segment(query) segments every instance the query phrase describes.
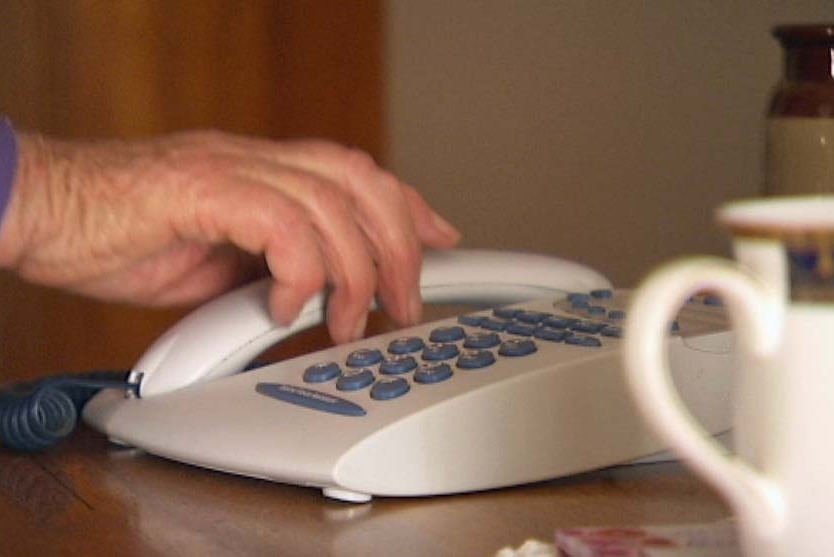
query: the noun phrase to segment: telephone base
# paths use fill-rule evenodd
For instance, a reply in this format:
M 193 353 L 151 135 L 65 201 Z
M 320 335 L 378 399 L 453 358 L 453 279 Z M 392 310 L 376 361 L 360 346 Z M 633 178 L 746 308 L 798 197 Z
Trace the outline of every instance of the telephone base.
M 647 429 L 631 401 L 620 362 L 622 316 L 629 294 L 618 290 L 583 306 L 562 298 L 549 298 L 437 321 L 326 350 L 167 393 L 143 398 L 127 398 L 116 392 L 100 393 L 85 409 L 85 419 L 109 436 L 157 455 L 211 469 L 298 485 L 319 487 L 330 498 L 362 504 L 375 496 L 410 497 L 472 492 L 537 482 L 648 458 L 663 458 L 664 447 Z M 669 337 L 669 354 L 674 381 L 684 402 L 707 431 L 714 435 L 730 429 L 730 397 L 734 363 L 731 334 L 723 311 L 695 300 L 684 308 Z M 472 348 L 495 338 L 499 343 L 489 348 Z M 422 348 L 406 348 L 415 338 L 423 342 Z M 357 406 L 362 412 L 343 412 Z

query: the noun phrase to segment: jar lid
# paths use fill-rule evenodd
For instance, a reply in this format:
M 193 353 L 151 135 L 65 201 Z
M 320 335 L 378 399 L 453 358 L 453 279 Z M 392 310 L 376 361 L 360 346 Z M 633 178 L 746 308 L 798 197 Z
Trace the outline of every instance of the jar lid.
M 785 45 L 818 44 L 834 44 L 834 23 L 829 23 L 825 24 L 798 24 L 782 25 L 776 26 L 773 30 L 773 35 Z

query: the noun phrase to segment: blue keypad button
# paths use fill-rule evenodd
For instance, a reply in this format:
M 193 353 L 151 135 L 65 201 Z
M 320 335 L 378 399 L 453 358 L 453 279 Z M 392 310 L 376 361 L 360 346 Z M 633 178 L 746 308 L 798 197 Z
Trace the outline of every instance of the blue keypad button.
M 680 323 L 677 321 L 673 321 L 670 326 L 670 331 L 673 333 L 679 333 L 680 331 Z
M 469 315 L 463 315 L 459 316 L 457 320 L 460 324 L 469 326 L 474 327 L 479 327 L 485 318 L 486 317 L 482 315 L 471 314 Z
M 383 358 L 381 351 L 376 349 L 358 349 L 349 354 L 346 361 L 346 365 L 350 367 L 365 367 L 374 365 L 380 362 Z
M 514 319 L 515 317 L 521 310 L 514 308 L 502 308 L 495 308 L 492 312 L 493 316 L 497 317 L 501 319 Z
M 397 398 L 406 394 L 410 389 L 409 382 L 401 377 L 382 376 L 378 379 L 371 389 L 370 396 L 376 400 L 389 400 Z
M 537 330 L 533 335 L 535 338 L 552 342 L 559 342 L 564 341 L 566 337 L 571 334 L 565 329 L 559 329 L 544 327 Z
M 613 297 L 613 291 L 610 289 L 597 289 L 590 292 L 591 297 L 598 299 L 609 299 Z
M 451 359 L 455 357 L 459 354 L 459 349 L 456 344 L 444 343 L 432 343 L 425 347 L 422 352 L 422 359 L 428 361 L 438 361 Z
M 605 327 L 605 323 L 601 323 L 586 321 L 580 321 L 573 324 L 570 328 L 572 331 L 580 333 L 594 334 L 598 333 Z
M 572 335 L 565 339 L 566 344 L 587 347 L 601 347 L 602 343 L 600 339 L 596 337 L 587 335 Z
M 497 333 L 484 331 L 480 332 L 475 332 L 468 335 L 463 344 L 464 348 L 473 349 L 480 349 L 491 348 L 499 345 L 501 341 L 500 337 Z
M 723 300 L 719 296 L 713 295 L 707 295 L 704 299 L 703 303 L 708 306 L 712 306 L 719 307 L 723 306 Z
M 465 337 L 465 332 L 463 328 L 459 326 L 449 326 L 445 327 L 439 327 L 434 329 L 430 332 L 429 339 L 431 342 L 440 343 L 444 343 L 455 342 L 461 340 Z
M 586 310 L 590 317 L 599 318 L 606 316 L 606 308 L 602 306 L 598 306 L 590 305 Z
M 580 320 L 573 318 L 562 317 L 556 316 L 548 316 L 543 322 L 544 326 L 556 329 L 564 329 L 569 328 Z
M 480 326 L 481 328 L 493 331 L 504 331 L 513 321 L 509 319 L 500 318 L 496 317 L 489 317 L 482 322 Z
M 415 358 L 409 355 L 400 354 L 387 357 L 382 361 L 379 368 L 381 373 L 391 375 L 395 375 L 409 372 L 416 368 L 418 364 Z
M 576 299 L 571 301 L 571 305 L 572 309 L 577 310 L 584 310 L 590 306 L 590 302 L 585 299 Z
M 422 384 L 431 384 L 440 382 L 448 379 L 454 374 L 448 363 L 433 363 L 421 365 L 414 374 L 414 382 Z
M 533 324 L 537 324 L 542 322 L 548 315 L 547 313 L 528 310 L 518 312 L 514 318 L 522 323 Z
M 336 383 L 336 389 L 343 391 L 353 391 L 365 388 L 374 382 L 375 377 L 371 369 L 367 368 L 353 368 L 345 371 L 339 378 Z
M 525 356 L 537 351 L 537 347 L 534 341 L 527 339 L 508 339 L 501 344 L 498 351 L 499 355 L 512 357 Z
M 603 336 L 614 338 L 621 338 L 623 334 L 623 328 L 618 326 L 612 325 L 608 325 L 601 330 L 600 333 Z
M 574 292 L 567 295 L 567 301 L 572 304 L 575 302 L 589 302 L 591 297 L 586 293 L 582 293 Z
M 615 321 L 621 321 L 626 319 L 627 315 L 626 311 L 622 310 L 612 310 L 608 312 L 608 318 Z
M 322 392 L 293 385 L 276 383 L 258 383 L 255 388 L 257 393 L 285 402 L 310 409 L 339 415 L 360 417 L 365 415 L 366 411 L 356 403 Z
M 407 354 L 417 352 L 423 349 L 425 345 L 424 341 L 419 337 L 400 337 L 390 342 L 388 346 L 388 352 L 392 354 Z
M 507 327 L 506 332 L 512 334 L 520 336 L 531 336 L 538 326 L 539 325 L 527 323 L 514 322 Z
M 342 371 L 340 366 L 335 362 L 324 362 L 312 365 L 306 368 L 303 373 L 303 380 L 308 383 L 321 383 L 329 381 L 340 375 Z
M 456 364 L 459 368 L 466 369 L 479 369 L 487 367 L 495 363 L 496 359 L 494 353 L 488 350 L 465 350 L 459 357 Z

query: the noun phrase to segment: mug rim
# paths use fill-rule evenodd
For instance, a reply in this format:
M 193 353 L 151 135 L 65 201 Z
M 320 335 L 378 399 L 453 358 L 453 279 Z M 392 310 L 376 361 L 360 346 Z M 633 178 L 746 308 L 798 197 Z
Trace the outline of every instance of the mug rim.
M 735 234 L 769 237 L 798 234 L 814 236 L 834 234 L 834 195 L 809 195 L 801 196 L 743 199 L 729 202 L 719 207 L 716 214 L 717 221 Z

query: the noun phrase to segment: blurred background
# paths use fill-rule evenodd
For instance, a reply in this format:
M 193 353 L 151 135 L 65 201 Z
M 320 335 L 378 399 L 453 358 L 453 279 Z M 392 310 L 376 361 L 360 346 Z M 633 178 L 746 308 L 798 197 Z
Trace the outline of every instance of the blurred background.
M 363 148 L 416 187 L 464 231 L 464 245 L 553 253 L 588 263 L 622 286 L 633 286 L 649 268 L 670 257 L 691 253 L 727 254 L 726 238 L 712 223 L 712 208 L 729 199 L 757 195 L 762 188 L 763 116 L 770 91 L 781 72 L 780 49 L 769 33 L 774 24 L 831 20 L 831 0 L 645 1 L 569 0 L 357 0 L 61 0 L 4 0 L 0 5 L 0 112 L 9 115 L 18 127 L 69 138 L 138 137 L 192 128 L 214 128 L 275 138 L 322 137 Z M 188 309 L 148 310 L 96 302 L 25 284 L 6 272 L 0 278 L 0 384 L 42 372 L 130 366 L 153 339 Z

